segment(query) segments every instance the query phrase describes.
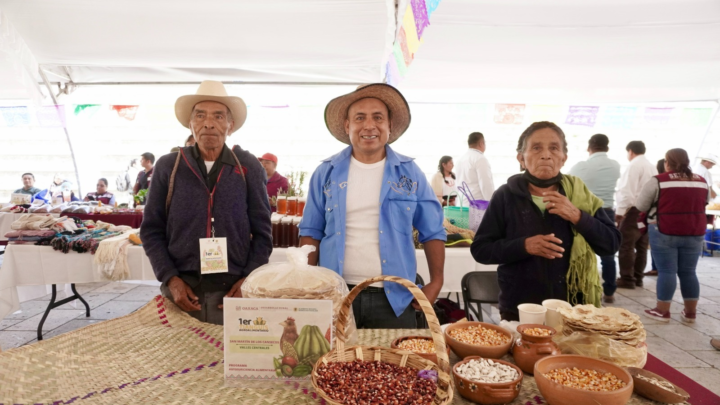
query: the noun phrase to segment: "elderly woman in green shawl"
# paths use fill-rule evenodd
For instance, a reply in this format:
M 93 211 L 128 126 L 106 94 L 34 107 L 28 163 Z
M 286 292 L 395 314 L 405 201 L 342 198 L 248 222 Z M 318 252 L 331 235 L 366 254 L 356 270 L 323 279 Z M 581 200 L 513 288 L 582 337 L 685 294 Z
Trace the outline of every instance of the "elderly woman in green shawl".
M 580 179 L 560 172 L 567 159 L 567 145 L 565 134 L 556 124 L 549 122 L 535 122 L 524 131 L 518 140 L 517 157 L 523 172 L 512 177 L 494 193 L 471 247 L 472 254 L 476 261 L 485 264 L 498 264 L 498 278 L 500 289 L 499 304 L 502 320 L 518 320 L 517 305 L 524 303 L 541 304 L 543 300 L 551 298 L 565 300 L 575 304 L 591 304 L 600 307 L 602 291 L 595 255 L 611 255 L 617 252 L 620 242 L 620 233 L 602 208 L 602 201 L 590 192 Z

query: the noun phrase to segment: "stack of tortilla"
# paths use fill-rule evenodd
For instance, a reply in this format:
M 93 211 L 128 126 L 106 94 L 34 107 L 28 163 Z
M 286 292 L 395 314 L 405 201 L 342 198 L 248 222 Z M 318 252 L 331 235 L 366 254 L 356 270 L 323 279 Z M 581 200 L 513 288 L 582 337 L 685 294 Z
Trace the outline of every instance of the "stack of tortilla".
M 241 288 L 243 298 L 295 299 L 333 300 L 333 321 L 331 326 L 335 337 L 335 323 L 345 298 L 350 293 L 343 278 L 333 271 L 323 267 L 307 265 L 307 253 L 297 259 L 289 256 L 300 253 L 301 249 L 291 248 L 288 251 L 289 262 L 283 262 L 269 263 L 254 270 L 246 279 Z M 357 333 L 352 308 L 350 308 L 349 318 L 345 330 L 346 342 L 351 345 L 357 343 Z
M 643 324 L 640 320 L 639 316 L 625 309 L 612 307 L 598 308 L 591 305 L 578 305 L 572 308 L 558 308 L 557 311 L 563 316 L 563 333 L 568 336 L 574 332 L 585 332 L 596 333 L 607 337 L 612 340 L 624 343 L 630 346 L 635 347 L 645 342 L 646 334 Z

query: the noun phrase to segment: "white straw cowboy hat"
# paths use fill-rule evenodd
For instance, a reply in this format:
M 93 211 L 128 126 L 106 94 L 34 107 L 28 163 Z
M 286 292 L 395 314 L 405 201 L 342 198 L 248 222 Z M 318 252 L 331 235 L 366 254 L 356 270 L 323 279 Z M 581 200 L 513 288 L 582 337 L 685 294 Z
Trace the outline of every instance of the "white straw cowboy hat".
M 180 123 L 188 129 L 193 108 L 197 104 L 204 101 L 214 101 L 223 104 L 228 107 L 232 115 L 234 122 L 233 133 L 239 129 L 244 124 L 247 114 L 247 108 L 245 103 L 241 98 L 228 95 L 223 83 L 218 81 L 206 80 L 201 83 L 195 95 L 187 95 L 179 97 L 175 104 L 175 114 Z
M 375 98 L 385 103 L 390 113 L 391 119 L 391 129 L 388 144 L 393 143 L 406 131 L 410 124 L 411 120 L 411 116 L 409 106 L 407 102 L 400 92 L 391 85 L 380 83 L 361 85 L 353 92 L 336 98 L 330 101 L 326 107 L 325 112 L 325 120 L 327 128 L 334 137 L 345 144 L 350 144 L 350 139 L 345 129 L 345 121 L 347 117 L 349 107 L 354 103 L 359 100 L 367 98 Z
M 718 157 L 715 155 L 711 153 L 706 153 L 698 157 L 702 160 L 708 161 L 714 164 L 718 164 Z

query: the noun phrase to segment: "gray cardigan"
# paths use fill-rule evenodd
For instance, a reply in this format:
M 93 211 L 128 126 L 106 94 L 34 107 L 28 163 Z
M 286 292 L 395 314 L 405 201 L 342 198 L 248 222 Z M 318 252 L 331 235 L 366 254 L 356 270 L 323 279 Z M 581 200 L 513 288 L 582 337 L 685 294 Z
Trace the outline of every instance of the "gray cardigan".
M 179 152 L 171 153 L 160 158 L 155 167 L 140 233 L 144 248 L 158 280 L 165 284 L 171 277 L 180 275 L 200 278 L 200 263 L 199 240 L 207 237 L 210 194 L 197 163 L 192 156 L 191 147 L 185 147 Z M 266 188 L 266 175 L 257 158 L 236 146 L 233 151 L 242 165 L 247 185 L 237 166 L 224 164 L 214 194 L 214 219 L 215 237 L 226 237 L 229 260 L 229 272 L 202 277 L 213 279 L 213 283 L 225 285 L 245 277 L 258 267 L 267 263 L 272 250 L 270 211 Z M 166 201 L 171 173 L 178 153 L 182 154 L 174 182 L 174 189 L 169 210 L 166 215 Z

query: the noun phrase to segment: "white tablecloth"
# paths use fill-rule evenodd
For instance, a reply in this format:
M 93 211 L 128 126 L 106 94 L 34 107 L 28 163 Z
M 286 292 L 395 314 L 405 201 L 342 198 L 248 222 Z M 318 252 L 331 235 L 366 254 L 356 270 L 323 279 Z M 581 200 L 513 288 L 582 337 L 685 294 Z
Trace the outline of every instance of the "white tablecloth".
M 6 213 L 0 213 L 0 241 L 7 241 L 7 239 L 4 235 L 12 230 L 10 225 L 22 214 Z
M 20 245 L 8 245 L 0 272 L 0 319 L 18 310 L 20 302 L 17 287 L 22 286 L 58 284 L 85 283 L 104 281 L 96 270 L 93 261 L 94 256 L 88 253 L 79 254 L 75 252 L 64 254 L 54 250 L 48 246 Z M 444 284 L 442 292 L 461 292 L 460 284 L 462 277 L 468 272 L 476 270 L 483 271 L 495 271 L 497 266 L 486 266 L 475 263 L 468 248 L 448 248 L 446 254 Z M 131 274 L 129 280 L 156 280 L 152 267 L 142 247 L 128 247 L 128 262 Z M 418 272 L 426 282 L 430 280 L 427 263 L 423 250 L 416 251 L 418 267 Z M 285 249 L 275 248 L 269 262 L 281 262 L 286 260 Z
M 18 310 L 19 306 L 18 286 L 81 283 L 87 283 L 105 281 L 96 270 L 93 262 L 94 256 L 88 253 L 81 254 L 74 252 L 64 254 L 47 246 L 21 245 L 9 245 L 6 249 L 0 274 L 0 319 Z M 129 247 L 128 252 L 128 262 L 131 274 L 130 280 L 156 280 L 154 273 L 142 247 Z

